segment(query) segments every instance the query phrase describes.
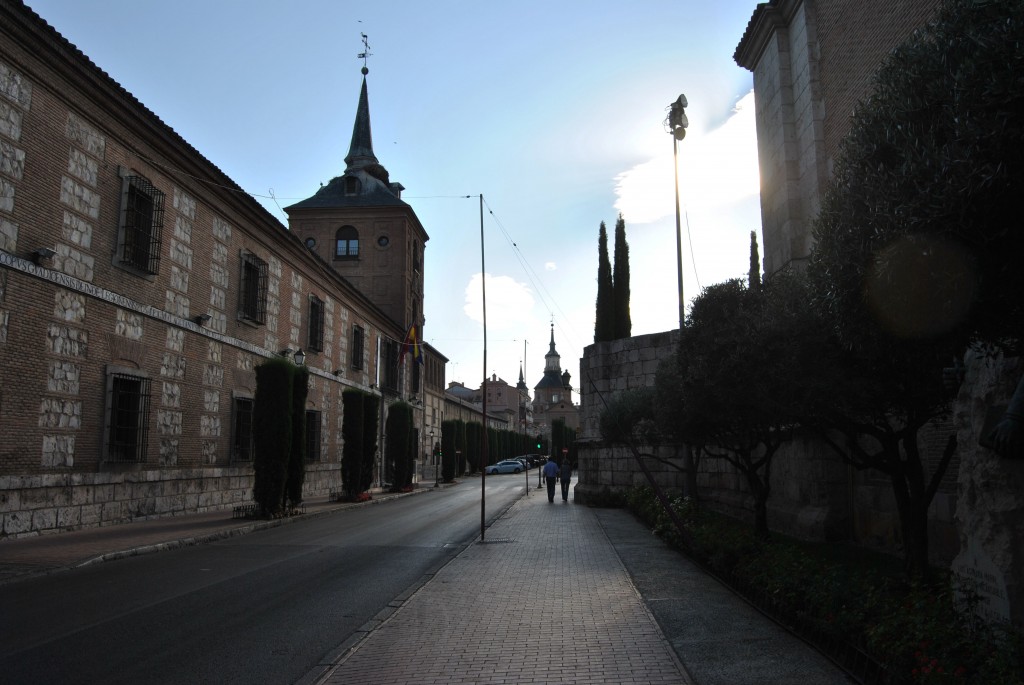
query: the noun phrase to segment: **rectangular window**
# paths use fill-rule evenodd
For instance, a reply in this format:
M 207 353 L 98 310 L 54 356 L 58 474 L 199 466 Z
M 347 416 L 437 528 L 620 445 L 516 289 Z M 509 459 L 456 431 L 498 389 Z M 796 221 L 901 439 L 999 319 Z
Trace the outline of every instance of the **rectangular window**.
M 232 460 L 237 461 L 252 462 L 254 442 L 253 437 L 253 421 L 254 401 L 249 398 L 235 397 L 233 403 Z
M 108 377 L 107 419 L 105 459 L 111 462 L 131 462 L 140 463 L 144 461 L 147 447 L 150 391 L 150 382 L 148 378 L 122 373 L 111 373 Z
M 310 295 L 309 304 L 308 329 L 308 334 L 307 349 L 317 352 L 323 351 L 324 329 L 324 320 L 325 306 L 323 301 L 315 295 Z
M 352 340 L 351 363 L 352 369 L 364 369 L 364 355 L 365 333 L 364 329 L 357 325 L 353 327 Z
M 336 249 L 335 258 L 354 258 L 359 256 L 359 243 L 358 239 L 338 239 L 336 242 Z
M 305 455 L 306 461 L 313 462 L 320 460 L 321 437 L 321 412 L 313 410 L 307 410 L 305 418 Z
M 239 312 L 239 317 L 259 324 L 266 324 L 268 277 L 268 264 L 251 253 L 243 252 L 242 259 Z
M 127 175 L 122 180 L 122 203 L 118 239 L 118 259 L 122 265 L 147 274 L 158 274 L 161 245 L 164 194 L 158 190 L 144 177 L 136 175 Z

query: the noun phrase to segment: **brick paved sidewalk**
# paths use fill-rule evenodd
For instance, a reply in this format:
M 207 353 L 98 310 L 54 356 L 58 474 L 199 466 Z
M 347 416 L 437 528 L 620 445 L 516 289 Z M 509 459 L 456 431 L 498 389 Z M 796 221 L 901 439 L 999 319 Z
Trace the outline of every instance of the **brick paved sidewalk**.
M 642 600 L 592 510 L 556 499 L 551 505 L 540 490 L 519 501 L 486 531 L 486 542 L 471 544 L 354 647 L 343 651 L 339 663 L 317 682 L 327 685 L 430 683 L 585 684 L 610 683 L 692 683 Z

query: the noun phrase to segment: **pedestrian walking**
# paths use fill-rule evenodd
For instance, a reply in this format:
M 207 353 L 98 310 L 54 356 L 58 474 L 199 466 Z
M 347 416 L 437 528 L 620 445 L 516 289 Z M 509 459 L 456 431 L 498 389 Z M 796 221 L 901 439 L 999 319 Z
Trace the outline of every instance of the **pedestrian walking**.
M 556 480 L 559 473 L 559 468 L 553 456 L 549 456 L 547 462 L 543 468 L 543 473 L 546 479 L 548 499 L 550 503 L 554 502 Z
M 561 492 L 563 501 L 567 501 L 568 499 L 569 488 L 572 475 L 572 466 L 568 458 L 569 457 L 564 458 L 559 471 L 559 476 L 561 483 Z

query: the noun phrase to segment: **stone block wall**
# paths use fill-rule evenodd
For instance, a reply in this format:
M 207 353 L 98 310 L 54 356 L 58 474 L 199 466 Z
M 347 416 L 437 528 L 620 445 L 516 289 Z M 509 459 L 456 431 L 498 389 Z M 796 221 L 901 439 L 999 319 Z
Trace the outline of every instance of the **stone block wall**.
M 798 434 L 773 457 L 770 498 L 767 504 L 769 529 L 802 539 L 822 541 L 847 540 L 897 554 L 900 544 L 900 524 L 888 476 L 871 470 L 862 472 L 843 462 L 826 444 L 810 435 Z M 654 385 L 659 363 L 675 353 L 678 343 L 678 330 L 590 345 L 581 360 L 581 431 L 579 448 L 578 483 L 574 495 L 580 502 L 598 501 L 605 492 L 623 493 L 634 486 L 648 483 L 628 448 L 605 445 L 600 436 L 599 421 L 606 401 L 619 392 Z M 698 495 L 705 505 L 740 520 L 753 521 L 753 503 L 744 476 L 724 459 L 702 455 L 695 461 Z M 930 552 L 933 563 L 947 564 L 960 550 L 953 518 L 957 497 L 953 481 L 958 467 L 955 459 L 933 502 L 929 517 Z M 951 425 L 938 423 L 923 432 L 921 444 L 926 471 L 935 467 Z M 669 491 L 682 492 L 684 478 L 681 470 L 650 459 L 644 460 L 659 485 Z M 641 445 L 639 450 L 682 466 L 682 446 L 667 445 L 656 448 Z
M 607 491 L 621 493 L 647 481 L 627 448 L 606 446 L 600 436 L 599 421 L 605 402 L 621 391 L 653 386 L 660 362 L 674 354 L 678 345 L 678 330 L 593 344 L 586 348 L 580 361 L 581 389 L 578 481 L 573 497 L 584 504 Z M 646 463 L 661 486 L 678 492 L 682 487 L 682 473 L 648 458 Z M 673 447 L 659 448 L 658 455 L 676 456 Z M 650 452 L 652 448 L 645 446 L 642 451 Z
M 250 466 L 183 469 L 155 469 L 115 473 L 61 473 L 18 476 L 14 475 L 0 476 L 0 537 L 17 538 L 127 522 L 133 520 L 225 509 L 252 502 L 253 473 Z M 340 487 L 340 470 L 337 465 L 308 465 L 304 490 L 307 496 L 323 494 Z
M 957 429 L 960 464 L 958 475 L 959 498 L 956 505 L 956 519 L 962 551 L 952 563 L 952 570 L 983 598 L 977 612 L 989 620 L 1014 624 L 1018 629 L 1024 626 L 1024 485 L 1024 460 L 1003 458 L 981 444 L 986 429 L 1006 406 L 1024 372 L 1024 361 L 1019 357 L 1006 359 L 1001 356 L 969 353 L 966 358 L 966 377 L 959 394 L 954 418 Z

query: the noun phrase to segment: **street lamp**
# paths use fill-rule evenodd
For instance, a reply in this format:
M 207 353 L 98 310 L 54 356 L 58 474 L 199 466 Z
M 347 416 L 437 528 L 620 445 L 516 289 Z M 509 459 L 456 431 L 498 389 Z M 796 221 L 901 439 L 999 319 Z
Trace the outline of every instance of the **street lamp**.
M 685 110 L 688 105 L 685 95 L 681 94 L 669 107 L 669 113 L 665 121 L 666 127 L 672 135 L 673 143 L 673 156 L 675 180 L 675 206 L 677 245 L 677 267 L 678 289 L 679 323 L 682 332 L 685 316 L 682 265 L 682 248 L 681 235 L 678 162 L 678 142 L 685 138 L 688 121 Z
M 679 175 L 678 170 L 678 142 L 685 138 L 688 121 L 685 110 L 688 105 L 685 95 L 680 94 L 676 100 L 669 105 L 669 113 L 665 121 L 666 128 L 672 134 L 673 144 L 673 157 L 675 181 L 675 209 L 677 244 L 677 268 L 680 334 L 682 334 L 685 320 L 684 290 L 683 285 L 680 209 Z M 696 485 L 695 472 L 691 444 L 685 443 L 683 454 L 683 468 L 685 473 L 684 492 L 686 496 L 693 497 L 696 493 Z

